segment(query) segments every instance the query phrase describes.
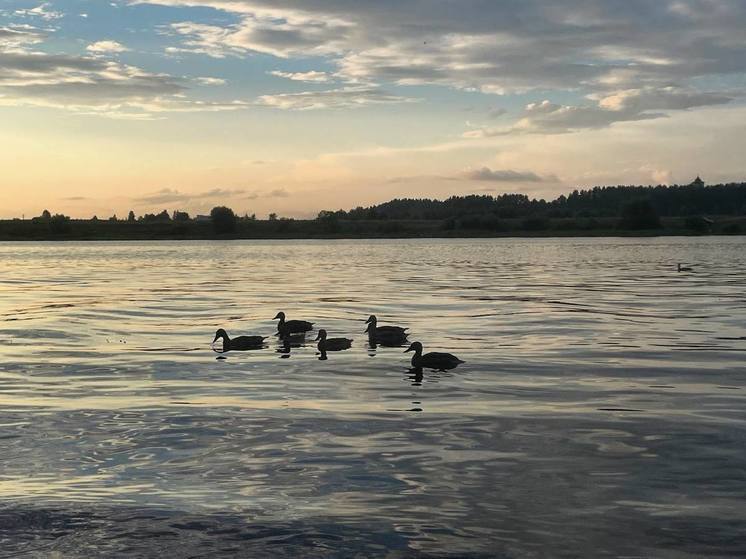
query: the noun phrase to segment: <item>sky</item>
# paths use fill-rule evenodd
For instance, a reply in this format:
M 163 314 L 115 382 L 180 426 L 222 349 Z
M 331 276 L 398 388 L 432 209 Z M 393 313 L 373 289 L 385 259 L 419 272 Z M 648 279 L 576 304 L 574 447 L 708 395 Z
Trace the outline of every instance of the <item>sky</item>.
M 371 205 L 397 197 L 426 197 L 513 192 L 549 199 L 577 188 L 597 185 L 690 183 L 697 174 L 709 183 L 746 180 L 743 146 L 746 125 L 746 4 L 741 0 L 287 0 L 1 0 L 0 17 L 0 218 L 40 215 L 43 209 L 79 217 L 181 210 L 203 215 L 216 205 L 228 205 L 239 213 L 308 217 L 322 210 Z

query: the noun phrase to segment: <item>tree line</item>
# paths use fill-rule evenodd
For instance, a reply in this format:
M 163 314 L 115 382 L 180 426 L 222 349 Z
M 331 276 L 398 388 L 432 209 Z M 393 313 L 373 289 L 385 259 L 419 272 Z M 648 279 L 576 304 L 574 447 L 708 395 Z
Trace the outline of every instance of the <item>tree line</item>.
M 493 215 L 499 218 L 525 218 L 529 217 L 560 218 L 580 217 L 584 218 L 621 217 L 635 208 L 647 211 L 651 209 L 659 216 L 730 215 L 746 215 L 746 183 L 734 183 L 705 186 L 699 182 L 688 185 L 658 186 L 608 186 L 574 191 L 568 195 L 561 195 L 554 200 L 534 199 L 522 194 L 452 196 L 444 200 L 403 198 L 368 207 L 359 207 L 346 211 L 342 210 L 321 212 L 319 218 L 327 218 L 331 215 L 348 220 L 411 219 L 439 220 L 479 215 Z
M 531 198 L 523 194 L 453 196 L 444 200 L 403 198 L 368 207 L 359 207 L 349 210 L 322 210 L 315 219 L 297 220 L 272 213 L 262 221 L 253 214 L 237 215 L 230 207 L 215 206 L 208 215 L 191 216 L 183 210 L 137 215 L 131 210 L 123 220 L 113 216 L 102 220 L 95 216 L 88 220 L 73 219 L 63 214 L 53 214 L 47 210 L 30 220 L 0 220 L 0 238 L 10 239 L 37 238 L 206 238 L 226 236 L 239 238 L 338 236 L 366 237 L 387 236 L 491 236 L 503 234 L 613 234 L 620 231 L 656 231 L 667 234 L 739 233 L 746 228 L 746 208 L 746 182 L 705 186 L 699 180 L 689 186 L 616 186 L 577 190 L 550 201 Z

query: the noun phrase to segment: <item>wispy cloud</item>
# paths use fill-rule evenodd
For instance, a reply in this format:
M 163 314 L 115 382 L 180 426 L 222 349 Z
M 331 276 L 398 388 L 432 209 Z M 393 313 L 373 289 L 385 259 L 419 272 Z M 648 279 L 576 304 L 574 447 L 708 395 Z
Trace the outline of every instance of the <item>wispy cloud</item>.
M 416 102 L 416 99 L 391 94 L 379 88 L 360 86 L 354 86 L 322 91 L 308 91 L 297 93 L 284 93 L 272 95 L 263 95 L 258 98 L 258 104 L 280 109 L 293 110 L 332 109 L 359 107 L 369 105 Z
M 65 15 L 61 12 L 50 9 L 51 5 L 50 3 L 43 3 L 31 9 L 18 9 L 13 13 L 18 16 L 34 17 L 49 21 L 62 18 Z
M 131 50 L 115 40 L 102 40 L 90 44 L 86 47 L 86 51 L 99 54 L 104 53 L 119 53 Z
M 514 126 L 498 128 L 482 127 L 463 133 L 466 138 L 478 138 L 516 134 L 549 134 L 566 133 L 580 130 L 605 128 L 619 122 L 648 120 L 667 117 L 669 111 L 679 111 L 699 107 L 722 105 L 732 101 L 734 97 L 724 94 L 698 91 L 684 88 L 668 87 L 664 88 L 646 88 L 620 91 L 604 96 L 590 96 L 594 104 L 580 105 L 560 105 L 547 100 L 527 105 L 521 117 Z
M 295 72 L 271 71 L 270 74 L 279 77 L 288 79 L 293 81 L 297 81 L 313 83 L 324 83 L 330 81 L 331 77 L 328 73 L 319 71 Z
M 470 180 L 476 181 L 499 182 L 543 182 L 547 180 L 556 180 L 556 177 L 543 177 L 531 171 L 501 170 L 494 170 L 487 167 L 482 167 L 477 169 L 469 170 L 464 173 L 464 177 Z
M 145 204 L 187 203 L 195 200 L 216 199 L 236 197 L 243 194 L 247 191 L 243 189 L 232 189 L 214 188 L 206 191 L 189 193 L 170 188 L 165 188 L 153 193 L 132 200 L 136 203 Z

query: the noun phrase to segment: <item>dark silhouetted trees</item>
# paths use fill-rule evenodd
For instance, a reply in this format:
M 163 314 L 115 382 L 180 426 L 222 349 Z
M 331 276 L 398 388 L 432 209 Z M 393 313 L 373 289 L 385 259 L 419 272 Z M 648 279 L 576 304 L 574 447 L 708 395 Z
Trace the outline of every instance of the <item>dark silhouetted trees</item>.
M 62 214 L 56 214 L 50 217 L 49 221 L 49 225 L 50 231 L 56 234 L 60 234 L 69 232 L 71 228 L 70 217 Z
M 645 199 L 631 201 L 624 206 L 619 224 L 620 228 L 634 230 L 656 229 L 661 227 L 659 215 L 650 201 Z
M 224 206 L 213 207 L 210 213 L 211 220 L 216 233 L 221 234 L 225 234 L 234 232 L 236 228 L 237 219 L 235 214 L 232 209 Z

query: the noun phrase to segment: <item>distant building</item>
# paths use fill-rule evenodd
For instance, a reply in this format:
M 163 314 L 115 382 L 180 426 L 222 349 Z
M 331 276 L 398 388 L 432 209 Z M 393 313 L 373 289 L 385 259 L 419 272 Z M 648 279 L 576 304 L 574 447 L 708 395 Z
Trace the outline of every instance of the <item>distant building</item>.
M 703 180 L 698 176 L 697 176 L 695 180 L 692 182 L 690 186 L 697 187 L 699 187 L 700 188 L 705 186 L 705 184 Z

